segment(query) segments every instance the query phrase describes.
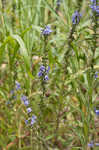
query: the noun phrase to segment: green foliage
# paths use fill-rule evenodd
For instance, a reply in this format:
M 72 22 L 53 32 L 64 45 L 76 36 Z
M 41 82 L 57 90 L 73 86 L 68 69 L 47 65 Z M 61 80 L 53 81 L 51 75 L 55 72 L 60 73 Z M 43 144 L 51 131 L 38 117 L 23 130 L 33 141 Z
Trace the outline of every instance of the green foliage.
M 99 42 L 99 34 L 96 40 L 96 46 L 94 43 L 94 33 L 91 15 L 90 1 L 77 2 L 76 0 L 61 0 L 61 6 L 57 9 L 56 0 L 10 0 L 12 1 L 5 0 L 0 2 L 0 70 L 0 150 L 73 150 L 89 150 L 88 145 L 92 140 L 97 143 L 99 142 L 98 133 L 99 125 L 99 118 L 95 115 L 94 110 L 95 108 L 99 108 L 99 75 L 95 80 L 95 72 L 99 70 L 99 47 L 97 46 Z M 32 113 L 38 117 L 32 127 L 25 124 L 25 120 L 30 117 L 27 113 L 27 109 L 21 101 L 21 95 L 26 95 L 29 101 L 29 105 L 32 109 Z M 43 63 L 45 61 L 46 66 L 50 66 L 49 76 L 49 80 L 44 83 L 41 78 L 38 77 L 39 68 Z M 83 13 L 79 24 L 73 27 L 72 22 L 72 15 L 76 9 L 81 11 Z M 41 35 L 41 30 L 44 26 L 50 24 L 53 32 L 46 38 Z M 21 90 L 15 90 L 17 80 L 21 84 Z M 94 146 L 94 150 L 99 150 L 98 146 Z M 15 93 L 11 95 L 11 92 L 14 88 Z M 71 36 L 72 30 L 75 30 Z

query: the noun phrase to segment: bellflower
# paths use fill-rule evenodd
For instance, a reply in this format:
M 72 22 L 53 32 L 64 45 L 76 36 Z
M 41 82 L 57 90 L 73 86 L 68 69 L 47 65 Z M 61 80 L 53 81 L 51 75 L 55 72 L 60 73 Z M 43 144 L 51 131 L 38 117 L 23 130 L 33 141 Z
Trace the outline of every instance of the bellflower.
M 46 68 L 46 73 L 49 73 L 50 67 L 49 65 L 47 69 Z
M 95 110 L 96 115 L 99 116 L 99 110 Z
M 43 29 L 41 29 L 41 31 L 42 35 L 46 36 L 50 35 L 50 34 L 52 31 L 50 26 L 48 25 Z
M 96 146 L 99 146 L 99 143 L 95 143 Z
M 97 6 L 94 4 L 89 7 L 92 8 L 92 11 L 98 13 L 99 13 L 99 6 Z
M 34 114 L 31 118 L 31 125 L 33 125 L 36 121 L 36 116 Z
M 25 106 L 28 106 L 29 104 L 28 98 L 24 95 L 21 96 L 21 101 L 23 101 Z
M 45 66 L 41 65 L 43 66 L 40 66 L 40 70 L 38 74 L 38 77 L 44 76 L 43 75 L 46 69 Z
M 40 66 L 40 70 L 41 72 L 45 72 L 45 66 L 41 65 L 43 66 Z
M 29 101 L 27 99 L 25 102 L 24 100 L 24 105 L 27 106 L 29 105 Z
M 92 3 L 96 3 L 96 0 L 91 0 Z
M 97 70 L 95 74 L 95 79 L 99 77 L 99 72 Z
M 92 140 L 89 144 L 88 142 L 88 147 L 94 147 L 94 144 Z
M 25 120 L 25 124 L 28 125 L 28 124 L 32 126 L 33 126 L 33 125 L 36 121 L 37 117 L 35 115 L 31 115 L 33 116 L 29 118 L 30 119 Z
M 99 143 L 94 143 L 92 140 L 91 143 L 88 144 L 88 147 L 93 148 L 95 146 L 93 145 L 98 146 L 99 146 Z
M 25 120 L 25 124 L 27 125 L 28 124 L 28 120 Z
M 47 81 L 48 79 L 49 81 L 48 75 L 45 75 L 44 79 Z
M 97 4 L 96 4 L 96 0 L 91 0 L 92 3 L 90 7 L 94 13 L 95 11 L 97 16 L 98 14 L 99 16 L 99 5 L 96 5 L 99 4 L 98 2 Z
M 27 99 L 28 98 L 24 95 L 22 96 L 21 97 L 21 101 L 26 101 Z
M 40 70 L 38 73 L 38 77 L 41 77 L 43 74 Z
M 21 88 L 20 83 L 16 81 L 16 90 L 20 90 Z
M 75 11 L 72 17 L 72 23 L 74 24 L 78 24 L 80 21 L 81 15 L 82 17 L 81 13 L 80 13 L 77 11 Z
M 28 109 L 27 107 L 27 113 L 33 112 L 31 111 L 33 110 L 29 107 Z
M 41 76 L 45 78 L 42 78 L 46 81 L 49 80 L 47 73 L 48 74 L 50 69 L 49 65 L 48 67 L 46 67 L 43 65 L 40 66 L 40 71 L 38 73 L 38 77 L 42 77 Z

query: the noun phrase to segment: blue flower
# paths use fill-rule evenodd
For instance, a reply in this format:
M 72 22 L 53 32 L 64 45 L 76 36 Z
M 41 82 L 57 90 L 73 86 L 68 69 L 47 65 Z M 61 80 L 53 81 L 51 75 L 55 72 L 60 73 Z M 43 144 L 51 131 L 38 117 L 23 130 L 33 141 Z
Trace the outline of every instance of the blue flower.
M 49 73 L 50 67 L 49 65 L 47 69 L 46 68 L 46 73 Z
M 99 6 L 96 6 L 96 12 L 99 16 Z
M 93 149 L 94 145 L 97 146 L 99 146 L 99 143 L 94 143 L 92 140 L 91 143 L 87 144 L 89 145 L 87 146 L 91 148 L 92 147 Z
M 43 66 L 40 66 L 40 70 L 41 72 L 45 72 L 45 66 L 41 65 Z
M 95 110 L 96 115 L 98 116 L 99 114 L 99 110 Z
M 25 120 L 25 124 L 27 125 L 29 123 L 28 120 Z
M 36 122 L 36 118 L 37 118 L 34 114 L 31 118 L 31 125 L 32 125 Z
M 27 99 L 25 102 L 24 100 L 24 105 L 27 106 L 29 105 L 29 101 Z
M 92 140 L 88 145 L 88 147 L 94 147 L 94 144 Z
M 21 101 L 25 101 L 28 100 L 26 96 L 24 95 L 22 96 L 21 97 Z
M 99 72 L 97 70 L 95 74 L 95 79 L 99 77 L 98 76 Z
M 50 35 L 50 34 L 52 31 L 50 26 L 48 25 L 44 28 L 46 29 L 41 29 L 41 31 L 42 35 L 46 36 Z
M 43 75 L 46 69 L 45 66 L 41 65 L 43 66 L 40 66 L 40 70 L 38 74 L 38 77 L 44 76 Z
M 14 90 L 11 90 L 10 93 L 12 96 L 14 94 Z
M 32 110 L 29 106 L 29 108 L 27 108 L 27 112 L 29 113 L 33 111 Z
M 23 101 L 25 106 L 28 106 L 29 104 L 28 98 L 24 95 L 21 96 L 21 101 Z
M 96 146 L 99 146 L 99 143 L 95 143 Z
M 96 4 L 96 0 L 91 0 L 92 3 L 90 7 L 92 10 L 92 11 L 96 13 L 96 15 L 99 15 L 99 6 L 97 5 Z M 98 2 L 98 4 L 99 4 L 99 3 Z
M 39 77 L 43 76 L 43 80 L 47 81 L 48 80 L 49 80 L 47 73 L 48 74 L 50 69 L 49 65 L 48 67 L 46 67 L 42 65 L 41 67 L 40 65 L 40 71 L 38 73 L 38 77 Z
M 78 24 L 80 21 L 80 19 L 82 15 L 77 11 L 76 10 L 72 17 L 72 23 L 74 24 Z
M 96 3 L 96 0 L 91 0 L 92 3 Z
M 37 117 L 35 115 L 31 115 L 33 116 L 31 117 L 27 120 L 25 120 L 25 124 L 27 125 L 28 124 L 32 126 L 36 121 Z
M 94 13 L 95 11 L 98 12 L 99 10 L 98 11 L 99 7 L 94 4 L 89 7 L 93 9 L 92 10 Z
M 21 88 L 20 83 L 16 81 L 16 90 L 20 90 Z
M 45 75 L 44 79 L 47 81 L 48 79 L 49 81 L 48 75 Z
M 43 74 L 40 70 L 38 73 L 38 77 L 41 77 Z

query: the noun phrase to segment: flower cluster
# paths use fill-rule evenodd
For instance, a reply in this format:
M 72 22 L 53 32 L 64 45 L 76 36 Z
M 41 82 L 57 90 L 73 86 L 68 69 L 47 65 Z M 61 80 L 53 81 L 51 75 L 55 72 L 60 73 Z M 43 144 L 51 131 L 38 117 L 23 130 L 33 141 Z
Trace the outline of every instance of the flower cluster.
M 27 113 L 29 117 L 26 121 L 25 119 L 26 126 L 28 124 L 32 126 L 36 121 L 36 116 L 34 115 L 29 114 L 33 111 L 32 110 L 30 106 L 29 108 L 29 101 L 27 97 L 28 96 L 22 95 L 21 96 L 21 101 L 26 107 Z M 10 93 L 13 99 L 15 99 L 16 98 L 15 93 L 16 92 L 20 90 L 21 90 L 21 86 L 19 82 L 16 81 L 15 84 L 16 82 L 15 87 L 15 89 L 10 91 Z M 9 100 L 6 104 L 8 104 L 6 105 L 10 104 Z
M 21 100 L 27 108 L 28 104 L 29 106 L 29 102 L 26 96 L 22 95 L 24 96 L 21 96 Z
M 27 114 L 30 116 L 31 111 L 32 113 L 32 110 L 29 106 L 29 102 L 27 97 L 24 95 L 22 95 L 21 98 L 21 100 L 27 108 Z M 36 116 L 34 115 L 31 116 L 33 117 L 30 117 L 26 120 L 25 121 L 26 126 L 27 125 L 30 124 L 32 126 L 36 121 Z
M 41 66 L 40 67 L 40 71 L 38 73 L 38 77 L 43 77 L 43 80 L 47 81 L 48 79 L 49 81 L 48 74 L 50 69 L 49 65 L 47 68 L 43 65 Z
M 77 11 L 75 11 L 72 17 L 72 23 L 75 24 L 79 24 L 81 16 L 82 16 L 81 13 L 80 13 Z
M 42 35 L 46 36 L 50 35 L 50 34 L 52 31 L 50 26 L 48 25 L 43 29 L 41 29 L 41 31 Z
M 27 120 L 25 120 L 25 124 L 28 125 L 30 121 L 31 126 L 36 122 L 36 118 L 38 118 L 34 115 L 32 115 L 32 117 Z
M 96 0 L 91 0 L 92 3 L 90 7 L 91 7 L 92 11 L 96 13 L 96 15 L 99 15 L 99 6 L 97 6 Z M 99 4 L 99 3 L 98 2 L 98 4 Z

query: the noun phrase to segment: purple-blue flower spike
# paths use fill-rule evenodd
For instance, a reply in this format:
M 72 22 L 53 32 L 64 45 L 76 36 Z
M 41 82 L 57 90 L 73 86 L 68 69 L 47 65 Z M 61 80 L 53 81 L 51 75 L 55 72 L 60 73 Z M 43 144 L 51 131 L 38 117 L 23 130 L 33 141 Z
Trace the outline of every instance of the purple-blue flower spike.
M 45 67 L 43 64 L 41 67 L 40 65 L 40 71 L 38 73 L 38 77 L 42 77 L 41 76 L 44 78 L 42 79 L 46 81 L 49 80 L 47 73 L 48 75 L 50 68 L 49 66 Z
M 92 3 L 90 7 L 94 13 L 95 11 L 97 16 L 98 15 L 99 15 L 99 3 L 97 3 L 98 5 L 96 5 L 96 1 L 97 0 L 91 0 Z
M 80 19 L 82 15 L 77 11 L 75 11 L 72 17 L 72 23 L 74 24 L 78 24 L 80 21 Z

